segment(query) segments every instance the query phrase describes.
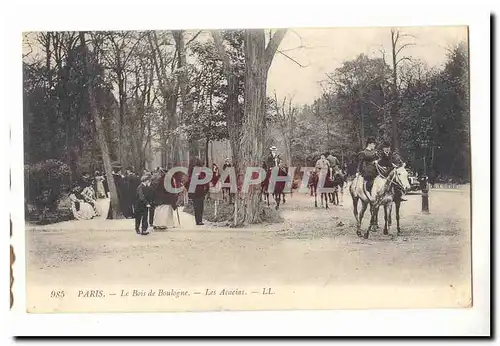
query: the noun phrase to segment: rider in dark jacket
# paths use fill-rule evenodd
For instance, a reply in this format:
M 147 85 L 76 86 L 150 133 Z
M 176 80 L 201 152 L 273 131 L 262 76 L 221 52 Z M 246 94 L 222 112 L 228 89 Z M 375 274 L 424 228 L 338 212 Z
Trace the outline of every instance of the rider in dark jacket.
M 377 176 L 377 170 L 375 166 L 375 161 L 379 158 L 377 152 L 375 148 L 376 143 L 374 137 L 369 137 L 367 140 L 367 147 L 362 151 L 358 155 L 358 164 L 356 174 L 356 176 L 361 175 L 364 179 L 366 183 L 366 188 L 368 193 L 371 193 L 371 191 L 375 177 Z M 371 196 L 368 197 L 371 199 Z
M 270 152 L 266 158 L 264 162 L 264 168 L 267 169 L 278 166 L 281 162 L 281 160 L 280 156 L 277 152 L 277 148 L 274 146 L 273 145 L 270 149 Z
M 388 173 L 395 167 L 400 167 L 404 162 L 398 153 L 391 151 L 391 145 L 388 141 L 384 141 L 381 146 L 380 154 L 380 158 L 377 163 L 382 169 L 382 174 L 387 177 Z M 401 201 L 407 201 L 401 195 L 400 197 Z

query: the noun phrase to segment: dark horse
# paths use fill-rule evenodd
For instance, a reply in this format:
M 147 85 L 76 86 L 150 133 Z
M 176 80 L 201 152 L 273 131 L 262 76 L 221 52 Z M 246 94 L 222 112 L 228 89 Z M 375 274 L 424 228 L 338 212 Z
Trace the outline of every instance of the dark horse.
M 283 197 L 283 205 L 286 201 L 284 191 L 286 185 L 286 181 L 279 181 L 275 182 L 274 186 L 274 190 L 270 191 L 270 182 L 272 171 L 273 168 L 278 170 L 278 176 L 284 177 L 288 175 L 288 170 L 286 166 L 279 162 L 276 167 L 271 167 L 266 170 L 266 176 L 264 180 L 261 184 L 261 190 L 265 201 L 267 201 L 267 205 L 270 206 L 270 200 L 269 198 L 270 192 L 276 202 L 276 210 L 278 210 L 281 201 L 281 197 Z
M 324 174 L 324 181 L 323 188 L 334 188 L 334 183 L 331 174 L 330 170 L 326 173 L 319 173 L 319 174 L 315 171 L 311 172 L 309 180 L 309 186 L 311 190 L 311 195 L 314 195 L 315 199 L 315 207 L 318 207 L 317 200 L 317 192 L 321 174 Z M 325 202 L 325 208 L 327 209 L 329 208 L 328 203 L 330 199 L 330 203 L 334 203 L 334 198 L 333 193 L 320 192 L 320 196 L 321 200 L 321 204 L 323 207 L 323 199 Z

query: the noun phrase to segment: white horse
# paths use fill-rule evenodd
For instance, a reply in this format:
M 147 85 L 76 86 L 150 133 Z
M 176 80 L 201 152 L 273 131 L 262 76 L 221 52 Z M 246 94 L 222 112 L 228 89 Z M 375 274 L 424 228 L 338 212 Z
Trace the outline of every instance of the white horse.
M 394 201 L 396 205 L 397 233 L 399 236 L 400 232 L 399 218 L 400 200 L 401 193 L 408 191 L 410 188 L 410 184 L 408 180 L 408 173 L 405 168 L 405 164 L 399 167 L 394 167 L 385 178 L 380 172 L 380 169 L 377 163 L 375 163 L 379 172 L 373 183 L 371 194 L 371 199 L 367 196 L 364 178 L 360 176 L 356 177 L 352 182 L 349 189 L 353 202 L 354 213 L 357 223 L 357 235 L 361 237 L 361 226 L 363 217 L 369 204 L 370 206 L 371 216 L 370 225 L 364 235 L 365 240 L 369 237 L 369 233 L 372 227 L 376 227 L 378 211 L 381 205 L 384 205 L 385 219 L 384 234 L 388 234 L 391 224 L 392 202 Z M 360 199 L 362 204 L 361 210 L 358 216 L 357 204 Z

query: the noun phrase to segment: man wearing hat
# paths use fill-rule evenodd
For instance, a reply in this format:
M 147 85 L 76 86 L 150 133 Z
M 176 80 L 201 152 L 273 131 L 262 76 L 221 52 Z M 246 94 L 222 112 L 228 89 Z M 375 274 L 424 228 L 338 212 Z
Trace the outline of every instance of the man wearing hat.
M 280 156 L 277 151 L 277 147 L 276 146 L 272 146 L 268 149 L 270 150 L 269 154 L 266 159 L 264 163 L 265 167 L 265 169 L 267 169 L 278 166 L 281 162 L 281 160 Z
M 148 220 L 148 209 L 151 205 L 152 201 L 150 192 L 148 189 L 151 179 L 149 175 L 143 175 L 141 178 L 141 182 L 136 191 L 135 214 L 135 229 L 137 234 L 144 235 L 148 234 L 147 230 L 149 225 Z
M 232 167 L 231 160 L 229 157 L 227 157 L 224 162 L 223 169 L 224 170 L 229 167 Z
M 366 184 L 366 190 L 369 200 L 372 200 L 371 195 L 371 188 L 372 190 L 374 180 L 377 175 L 377 170 L 374 162 L 378 159 L 378 155 L 376 149 L 375 151 L 376 142 L 374 137 L 368 137 L 367 141 L 367 145 L 365 149 L 358 154 L 358 164 L 356 172 L 356 177 L 360 175 L 363 177 Z
M 388 141 L 384 141 L 380 148 L 379 160 L 377 161 L 379 166 L 382 167 L 382 174 L 387 177 L 388 173 L 395 167 L 393 166 L 400 167 L 404 163 L 402 159 L 398 153 L 391 151 L 391 145 Z M 404 197 L 400 196 L 401 201 L 407 201 Z

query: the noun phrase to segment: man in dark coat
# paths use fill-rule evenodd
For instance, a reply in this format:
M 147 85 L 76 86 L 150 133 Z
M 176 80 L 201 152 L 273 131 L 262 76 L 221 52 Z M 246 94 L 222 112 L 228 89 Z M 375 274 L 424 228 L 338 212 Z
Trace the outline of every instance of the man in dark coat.
M 400 167 L 404 162 L 398 153 L 391 151 L 391 145 L 388 141 L 384 141 L 380 148 L 379 155 L 380 159 L 377 162 L 381 168 L 381 172 L 386 178 L 389 173 L 395 166 Z M 407 201 L 401 195 L 401 201 Z
M 126 170 L 126 175 L 124 179 L 127 192 L 126 193 L 126 213 L 125 217 L 134 217 L 135 207 L 135 197 L 137 188 L 140 183 L 140 178 L 133 172 L 132 167 Z
M 127 211 L 127 202 L 129 195 L 125 178 L 124 174 L 123 176 L 121 165 L 116 164 L 113 168 L 113 176 L 115 183 L 116 188 L 119 201 L 119 205 L 120 211 L 124 216 L 130 218 L 131 216 Z
M 141 178 L 141 182 L 136 191 L 135 214 L 135 229 L 137 234 L 143 235 L 147 235 L 148 223 L 148 209 L 151 205 L 152 201 L 151 195 L 149 187 L 150 183 L 150 176 L 145 175 Z
M 373 186 L 373 182 L 377 174 L 377 170 L 375 166 L 375 161 L 379 158 L 376 149 L 375 151 L 376 141 L 372 136 L 367 139 L 367 145 L 365 149 L 358 154 L 358 164 L 356 172 L 356 176 L 360 175 L 364 178 L 366 185 L 367 192 L 370 193 Z M 371 201 L 371 196 L 369 196 L 369 197 Z
M 203 225 L 202 218 L 203 220 L 204 201 L 205 197 L 209 190 L 209 183 L 205 183 L 207 184 L 197 185 L 194 193 L 188 193 L 188 196 L 193 202 L 196 224 L 197 225 Z M 197 167 L 203 167 L 200 161 L 196 160 L 189 170 L 189 175 L 185 187 L 189 190 L 191 181 Z M 205 178 L 205 172 L 199 172 L 199 178 L 200 180 Z

